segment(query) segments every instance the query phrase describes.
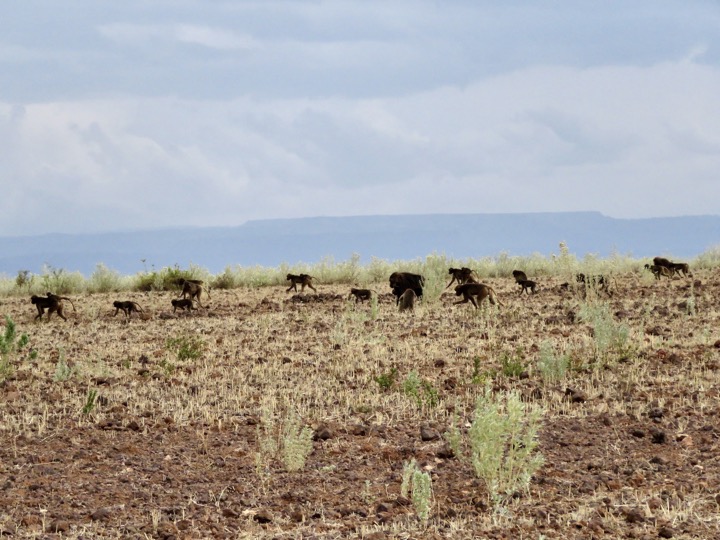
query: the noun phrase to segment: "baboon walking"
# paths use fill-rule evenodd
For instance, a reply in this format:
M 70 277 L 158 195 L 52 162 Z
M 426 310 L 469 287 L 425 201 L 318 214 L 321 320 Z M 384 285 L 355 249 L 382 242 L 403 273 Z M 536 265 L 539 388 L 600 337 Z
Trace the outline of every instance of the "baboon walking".
M 171 303 L 173 307 L 173 313 L 175 313 L 177 308 L 179 308 L 184 311 L 186 310 L 190 311 L 192 310 L 196 310 L 191 299 L 189 298 L 184 298 L 182 299 L 171 299 Z
M 115 312 L 113 316 L 117 315 L 119 311 L 123 311 L 123 312 L 128 320 L 132 312 L 141 313 L 139 312 L 144 312 L 140 306 L 140 305 L 135 302 L 131 301 L 119 301 L 117 300 L 113 302 L 113 307 L 115 308 Z
M 520 280 L 516 283 L 521 286 L 520 295 L 522 295 L 522 293 L 528 291 L 529 295 L 531 291 L 534 295 L 536 292 L 536 282 L 532 280 L 524 280 Z
M 302 293 L 307 285 L 312 291 L 317 292 L 311 281 L 315 278 L 307 274 L 302 273 L 298 275 L 288 273 L 285 279 L 291 282 L 291 283 L 286 292 L 293 290 L 297 291 L 297 285 L 300 284 L 301 288 L 300 292 Z
M 36 306 L 38 313 L 34 319 L 36 320 L 42 317 L 42 316 L 47 308 L 48 312 L 47 319 L 49 320 L 52 313 L 55 312 L 64 320 L 68 320 L 63 313 L 63 301 L 66 300 L 70 302 L 75 312 L 75 308 L 74 304 L 70 298 L 57 295 L 50 292 L 47 292 L 45 297 L 34 295 L 31 296 L 31 303 Z
M 689 269 L 689 265 L 686 263 L 676 263 L 665 258 L 661 257 L 653 257 L 653 265 L 659 267 L 664 267 L 670 270 L 672 275 L 686 276 L 690 275 Z
M 181 294 L 178 296 L 184 298 L 189 297 L 190 300 L 197 300 L 197 302 L 200 307 L 206 307 L 201 305 L 201 296 L 204 290 L 203 288 L 204 282 L 201 280 L 195 280 L 180 278 L 179 282 L 181 283 L 182 287 Z M 205 292 L 209 300 L 210 298 L 209 289 Z
M 671 280 L 673 273 L 668 267 L 664 266 L 653 265 L 645 264 L 645 269 L 649 270 L 654 276 L 656 280 L 660 280 L 662 276 Z
M 349 292 L 348 299 L 354 296 L 356 304 L 359 300 L 362 304 L 366 300 L 370 300 L 374 291 L 369 289 L 350 288 L 350 294 Z
M 474 283 L 467 283 L 455 287 L 455 292 L 456 296 L 463 296 L 463 299 L 453 303 L 458 304 L 470 302 L 477 309 L 484 299 L 488 298 L 489 302 L 494 305 L 503 305 L 498 299 L 494 290 L 490 287 L 484 284 Z
M 466 283 L 478 283 L 474 277 L 474 271 L 466 266 L 461 268 L 450 268 L 448 272 L 452 277 L 451 281 L 448 284 L 445 289 L 449 288 L 453 283 L 457 283 L 458 285 Z

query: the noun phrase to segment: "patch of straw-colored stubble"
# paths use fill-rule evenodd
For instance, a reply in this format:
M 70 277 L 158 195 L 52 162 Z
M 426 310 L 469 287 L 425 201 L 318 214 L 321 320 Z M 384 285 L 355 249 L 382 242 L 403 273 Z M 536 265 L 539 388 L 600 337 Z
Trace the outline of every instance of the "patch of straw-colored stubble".
M 141 432 L 166 419 L 179 428 L 195 429 L 198 438 L 187 442 L 210 450 L 207 429 L 233 432 L 268 417 L 278 422 L 296 416 L 305 426 L 335 425 L 336 436 L 322 445 L 323 473 L 333 485 L 333 457 L 358 450 L 341 430 L 358 421 L 395 430 L 417 431 L 422 423 L 432 423 L 442 431 L 456 418 L 467 430 L 475 402 L 488 383 L 498 393 L 515 390 L 545 410 L 543 435 L 550 438 L 557 420 L 576 421 L 602 416 L 647 420 L 649 409 L 663 408 L 666 429 L 681 458 L 694 459 L 694 447 L 682 443 L 684 434 L 697 432 L 708 420 L 703 416 L 717 411 L 718 390 L 717 307 L 710 287 L 688 290 L 680 280 L 657 284 L 641 273 L 615 276 L 616 295 L 583 294 L 553 290 L 565 276 L 542 278 L 540 294 L 519 297 L 517 286 L 508 278 L 494 277 L 482 280 L 495 288 L 505 306 L 500 309 L 487 305 L 476 311 L 469 305 L 453 306 L 454 294 L 432 295 L 412 313 L 398 313 L 393 302 L 384 296 L 377 307 L 345 301 L 346 286 L 320 286 L 320 293 L 338 295 L 321 302 L 292 302 L 282 286 L 215 291 L 209 308 L 168 318 L 171 293 L 127 293 L 148 312 L 145 318 L 110 317 L 114 293 L 74 297 L 78 312 L 68 310 L 70 321 L 35 322 L 28 298 L 7 298 L 2 305 L 39 354 L 15 367 L 17 376 L 6 384 L 0 433 L 4 442 L 27 436 L 40 442 L 72 424 L 88 430 L 116 418 L 124 426 L 135 421 Z M 557 522 L 567 526 L 597 514 L 602 504 L 608 526 L 621 527 L 623 505 L 648 506 L 647 515 L 670 521 L 703 520 L 716 527 L 708 493 L 688 485 L 676 493 L 646 477 L 630 489 L 599 488 L 584 495 L 574 487 L 579 480 L 567 481 L 572 503 L 551 506 Z M 467 537 L 468 531 L 502 525 L 503 515 L 488 513 L 470 518 L 464 514 L 434 521 L 451 503 L 446 495 L 436 497 L 424 530 L 457 538 Z M 531 522 L 528 508 L 544 504 L 542 487 L 509 504 L 508 516 L 516 522 Z M 201 356 L 195 360 L 179 359 L 167 339 L 193 337 L 205 344 Z M 416 534 L 421 525 L 409 518 L 384 525 L 362 524 L 363 534 L 382 529 L 399 537 Z M 545 378 L 538 366 L 543 348 L 569 360 L 562 376 Z M 618 444 L 628 436 L 609 427 L 603 451 L 614 468 L 624 455 Z M 603 324 L 625 324 L 628 331 L 623 340 L 598 343 Z M 270 478 L 260 481 L 269 499 L 282 466 L 276 456 L 265 467 Z M 410 396 L 403 383 L 411 374 L 438 394 L 436 400 L 423 390 Z M 400 473 L 395 480 L 371 487 L 370 499 L 377 500 L 379 491 L 398 494 Z M 523 364 L 522 376 L 503 374 L 502 357 L 513 357 Z M 591 320 L 580 315 L 587 306 L 606 306 L 610 319 Z M 90 388 L 105 400 L 87 414 L 82 412 Z M 235 443 L 249 456 L 260 450 L 258 440 L 250 439 Z M 304 527 L 278 517 L 272 528 L 301 531 Z M 444 493 L 443 471 L 432 469 L 434 491 Z M 396 370 L 396 380 L 383 389 L 377 379 Z M 454 461 L 449 467 L 461 469 L 472 482 L 472 468 Z M 694 313 L 677 306 L 694 295 Z M 585 398 L 577 403 L 567 398 L 567 387 Z M 713 275 L 697 272 L 702 282 L 713 282 Z M 386 463 L 388 475 L 402 463 Z M 387 283 L 371 284 L 384 294 Z

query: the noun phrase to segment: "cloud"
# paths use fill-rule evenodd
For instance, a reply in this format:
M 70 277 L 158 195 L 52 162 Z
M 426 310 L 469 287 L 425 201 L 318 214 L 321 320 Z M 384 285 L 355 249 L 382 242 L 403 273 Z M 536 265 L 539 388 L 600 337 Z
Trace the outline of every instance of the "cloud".
M 183 225 L 233 225 L 255 218 L 379 213 L 598 210 L 614 216 L 717 213 L 720 135 L 718 10 L 706 3 L 605 3 L 590 10 L 584 2 L 557 9 L 517 2 L 303 1 L 231 2 L 129 2 L 93 9 L 83 0 L 61 6 L 41 0 L 30 0 L 0 20 L 0 172 L 9 184 L 0 201 L 0 226 L 6 234 Z M 54 207 L 60 201 L 64 210 L 62 221 L 38 220 L 28 208 Z
M 381 99 L 277 99 L 260 96 L 215 101 L 168 98 L 121 98 L 0 106 L 0 137 L 7 150 L 0 158 L 0 169 L 12 181 L 0 205 L 0 227 L 12 234 L 57 230 L 78 231 L 178 225 L 235 225 L 254 218 L 383 213 L 541 211 L 595 209 L 617 217 L 714 213 L 720 187 L 714 178 L 720 165 L 720 106 L 714 97 L 720 85 L 719 69 L 682 60 L 645 67 L 603 67 L 588 69 L 541 65 L 459 87 L 445 87 L 401 97 Z M 62 222 L 46 223 L 27 212 L 27 207 L 52 205 L 61 200 L 64 210 Z
M 98 26 L 98 30 L 101 35 L 121 45 L 136 47 L 155 42 L 166 43 L 182 43 L 206 47 L 211 49 L 228 50 L 247 50 L 255 48 L 259 45 L 249 36 L 222 29 L 205 26 L 188 24 L 157 25 L 116 23 Z

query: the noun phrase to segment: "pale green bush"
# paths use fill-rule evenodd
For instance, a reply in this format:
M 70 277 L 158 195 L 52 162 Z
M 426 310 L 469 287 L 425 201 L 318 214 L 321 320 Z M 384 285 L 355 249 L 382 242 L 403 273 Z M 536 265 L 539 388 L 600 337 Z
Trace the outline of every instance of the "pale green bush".
M 595 351 L 596 361 L 603 363 L 606 361 L 611 353 L 624 353 L 627 347 L 630 329 L 625 323 L 616 323 L 611 313 L 609 304 L 605 303 L 585 303 L 580 306 L 579 315 L 581 320 L 591 325 L 593 332 L 593 339 L 595 347 Z
M 544 461 L 543 457 L 536 449 L 538 445 L 538 435 L 544 412 L 539 406 L 523 403 L 518 393 L 514 391 L 499 396 L 493 395 L 489 387 L 478 398 L 471 427 L 468 432 L 470 452 L 470 460 L 477 476 L 485 481 L 489 496 L 495 505 L 501 504 L 519 490 L 527 489 L 532 476 L 542 465 Z
M 570 363 L 569 355 L 562 355 L 556 353 L 552 344 L 548 342 L 544 342 L 540 345 L 539 358 L 537 366 L 543 380 L 550 382 L 556 382 L 564 378 Z
M 131 284 L 131 279 L 122 277 L 117 271 L 108 268 L 102 264 L 98 264 L 95 270 L 85 284 L 85 290 L 90 293 L 104 293 L 129 289 Z

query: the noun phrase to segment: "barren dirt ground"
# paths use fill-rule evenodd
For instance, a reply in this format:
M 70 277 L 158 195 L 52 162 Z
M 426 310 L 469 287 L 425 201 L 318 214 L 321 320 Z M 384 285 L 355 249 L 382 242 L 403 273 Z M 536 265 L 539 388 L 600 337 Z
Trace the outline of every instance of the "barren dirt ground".
M 280 287 L 213 291 L 206 310 L 172 314 L 169 292 L 75 295 L 67 319 L 35 322 L 29 296 L 2 298 L 0 308 L 29 339 L 29 345 L 9 357 L 11 366 L 0 386 L 0 535 L 18 538 L 502 538 L 511 539 L 720 538 L 720 464 L 719 459 L 720 275 L 703 270 L 688 278 L 658 282 L 640 274 L 616 275 L 613 297 L 560 290 L 560 278 L 541 278 L 538 294 L 520 297 L 512 279 L 488 279 L 505 306 L 475 311 L 469 304 L 454 306 L 450 293 L 410 314 L 397 312 L 386 282 L 373 285 L 381 293 L 377 310 L 345 300 L 350 286 L 318 284 L 318 294 L 293 295 Z M 517 389 L 525 401 L 545 408 L 538 450 L 546 460 L 528 486 L 498 508 L 490 503 L 485 485 L 466 458 L 455 456 L 443 436 L 455 417 L 465 432 L 486 383 L 497 394 Z M 302 470 L 288 473 L 280 456 L 258 440 L 294 414 L 314 431 L 312 450 Z M 428 522 L 419 521 L 412 501 L 400 494 L 403 465 L 413 458 L 432 478 L 433 499 Z M 585 304 L 608 305 L 613 324 L 628 326 L 627 341 L 598 357 L 598 330 L 579 316 Z M 569 356 L 571 368 L 560 382 L 545 381 L 537 367 L 542 344 Z M 134 299 L 145 309 L 143 317 L 111 317 L 113 299 Z M 199 358 L 181 358 L 167 339 L 203 345 Z M 403 382 L 414 372 L 424 385 L 410 394 Z M 515 372 L 501 359 L 521 364 Z

